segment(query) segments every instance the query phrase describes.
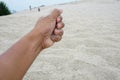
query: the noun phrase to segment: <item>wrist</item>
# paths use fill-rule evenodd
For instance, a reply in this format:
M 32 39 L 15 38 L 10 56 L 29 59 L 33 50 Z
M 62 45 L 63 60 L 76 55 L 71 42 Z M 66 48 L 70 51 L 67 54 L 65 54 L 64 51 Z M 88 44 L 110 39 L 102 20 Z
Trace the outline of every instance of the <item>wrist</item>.
M 26 36 L 26 37 L 32 49 L 36 50 L 34 51 L 37 52 L 35 51 L 40 52 L 42 50 L 43 50 L 42 44 L 43 40 L 43 38 L 41 34 L 37 33 L 37 31 L 33 31 L 29 32 Z

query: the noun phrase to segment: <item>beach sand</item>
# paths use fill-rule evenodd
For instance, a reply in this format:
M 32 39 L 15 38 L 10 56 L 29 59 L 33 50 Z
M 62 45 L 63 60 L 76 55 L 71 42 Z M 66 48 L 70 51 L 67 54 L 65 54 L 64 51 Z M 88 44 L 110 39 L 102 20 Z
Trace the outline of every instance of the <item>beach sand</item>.
M 64 29 L 65 33 L 61 42 L 57 43 L 52 47 L 41 52 L 41 53 L 34 62 L 25 76 L 23 80 L 120 80 L 120 1 L 110 0 L 103 1 L 97 0 L 92 0 L 90 3 L 90 0 L 81 0 L 83 1 L 74 2 L 67 4 L 56 5 L 52 6 L 46 7 L 41 8 L 41 12 L 37 12 L 37 10 L 27 11 L 20 12 L 9 16 L 0 17 L 0 53 L 4 52 L 7 49 L 18 40 L 32 29 L 34 26 L 39 17 L 48 14 L 51 10 L 55 8 L 59 8 L 64 10 L 63 17 L 64 17 L 65 27 Z

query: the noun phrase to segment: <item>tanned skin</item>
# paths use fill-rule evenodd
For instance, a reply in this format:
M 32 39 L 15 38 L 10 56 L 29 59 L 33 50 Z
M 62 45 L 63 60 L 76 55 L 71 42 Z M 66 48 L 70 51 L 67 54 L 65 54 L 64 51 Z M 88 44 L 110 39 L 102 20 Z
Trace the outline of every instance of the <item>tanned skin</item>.
M 64 27 L 64 23 L 62 21 L 62 16 L 61 18 L 62 10 L 56 9 L 55 8 L 49 15 L 45 17 L 41 17 L 38 21 L 33 29 L 34 30 L 32 30 L 17 42 L 5 52 L 0 56 L 0 80 L 22 80 L 22 79 L 29 68 L 35 59 L 41 51 L 49 47 L 50 47 L 56 42 L 60 41 L 62 38 L 63 32 L 62 28 Z

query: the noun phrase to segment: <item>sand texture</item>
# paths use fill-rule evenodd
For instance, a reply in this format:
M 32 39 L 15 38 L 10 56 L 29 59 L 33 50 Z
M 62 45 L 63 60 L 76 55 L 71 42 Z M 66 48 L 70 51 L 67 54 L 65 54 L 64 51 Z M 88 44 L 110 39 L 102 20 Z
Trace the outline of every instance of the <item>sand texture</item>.
M 42 52 L 37 58 L 25 76 L 23 80 L 120 80 L 120 1 L 115 1 L 111 0 L 107 2 L 99 2 L 100 0 L 98 2 L 94 0 L 90 2 L 89 0 L 83 0 L 83 1 L 66 4 L 57 5 L 46 7 L 41 8 L 41 12 L 37 12 L 37 10 L 28 11 L 24 11 L 8 16 L 0 17 L 0 53 L 4 52 L 7 49 L 24 35 L 27 33 L 34 27 L 35 23 L 40 16 L 48 14 L 53 8 L 59 8 L 64 10 L 63 16 L 64 18 L 65 25 L 66 25 L 64 29 L 65 33 L 61 42 L 57 43 L 52 47 L 43 51 Z

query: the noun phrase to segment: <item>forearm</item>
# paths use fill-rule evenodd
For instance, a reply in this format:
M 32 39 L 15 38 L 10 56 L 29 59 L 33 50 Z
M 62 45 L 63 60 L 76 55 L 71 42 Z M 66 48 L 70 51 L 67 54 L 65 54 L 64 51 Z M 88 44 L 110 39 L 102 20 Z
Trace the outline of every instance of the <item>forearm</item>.
M 56 42 L 60 41 L 62 38 L 63 32 L 62 27 L 63 29 L 64 25 L 62 21 L 62 17 L 61 16 L 62 10 L 59 10 L 55 9 L 51 14 L 45 17 L 39 19 L 34 29 L 20 40 L 9 49 L 3 54 L 0 57 L 0 80 L 21 80 L 26 72 L 29 68 L 32 63 L 37 56 L 42 50 L 51 46 Z
M 37 36 L 36 33 L 32 32 L 31 32 L 25 36 L 15 44 L 8 50 L 2 55 L 0 57 L 0 78 L 4 77 L 5 79 L 5 77 L 8 78 L 4 80 L 18 80 L 22 79 L 22 78 L 32 63 L 42 49 L 41 44 L 42 40 L 43 39 L 39 37 L 41 36 Z M 2 80 L 1 78 L 0 80 Z M 16 77 L 13 77 L 14 76 Z

